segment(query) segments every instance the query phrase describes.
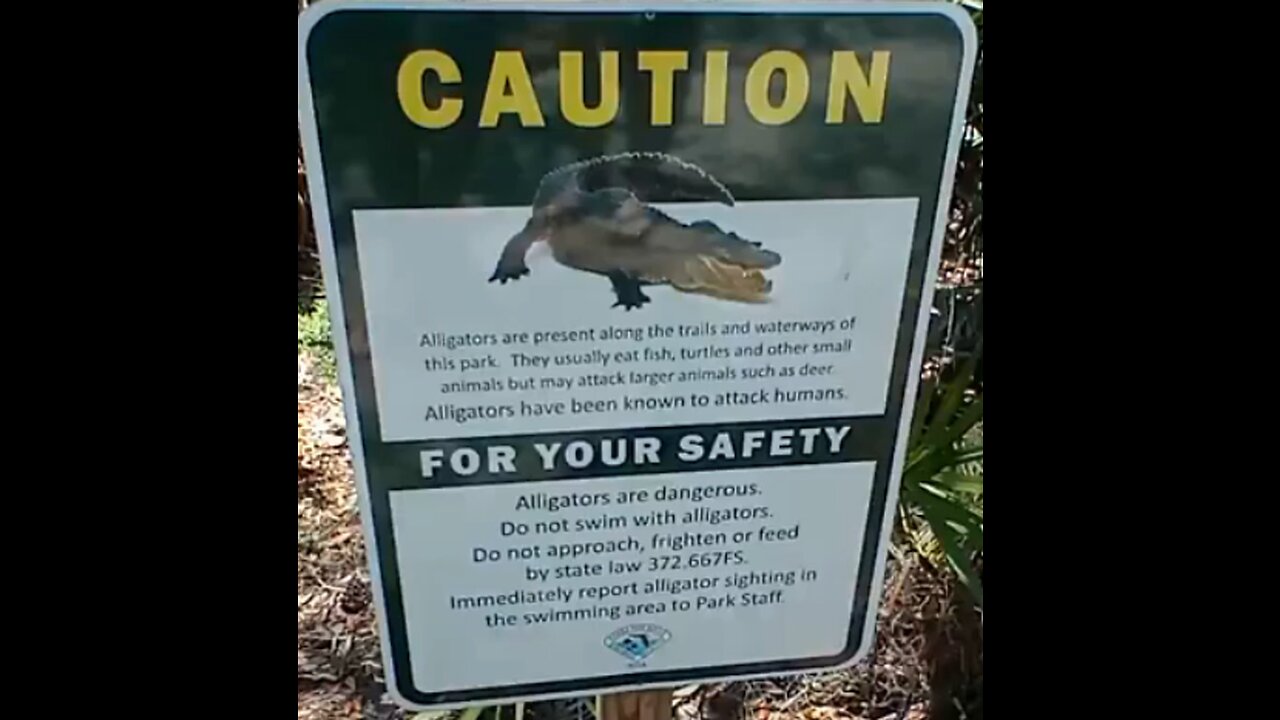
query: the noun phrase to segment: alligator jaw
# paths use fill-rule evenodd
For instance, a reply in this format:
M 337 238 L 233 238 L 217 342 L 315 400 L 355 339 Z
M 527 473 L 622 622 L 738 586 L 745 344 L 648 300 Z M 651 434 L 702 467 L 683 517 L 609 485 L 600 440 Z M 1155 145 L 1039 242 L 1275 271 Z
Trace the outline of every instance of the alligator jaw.
M 749 303 L 769 303 L 773 283 L 760 269 L 746 268 L 707 256 L 699 256 L 684 276 L 671 279 L 670 285 L 683 292 L 701 294 L 725 300 Z

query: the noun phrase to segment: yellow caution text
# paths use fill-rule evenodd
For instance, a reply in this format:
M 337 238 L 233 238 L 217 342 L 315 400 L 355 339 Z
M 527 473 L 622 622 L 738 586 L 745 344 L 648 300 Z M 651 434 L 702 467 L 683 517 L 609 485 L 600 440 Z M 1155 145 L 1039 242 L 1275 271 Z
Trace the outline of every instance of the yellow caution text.
M 404 56 L 396 75 L 397 100 L 406 120 L 422 128 L 436 131 L 464 123 L 483 128 L 542 128 L 548 125 L 548 108 L 564 125 L 599 129 L 617 121 L 626 103 L 644 103 L 643 116 L 649 125 L 659 127 L 691 123 L 720 127 L 742 118 L 765 126 L 784 126 L 810 114 L 827 124 L 884 123 L 892 57 L 888 50 L 837 50 L 823 55 L 807 55 L 791 50 L 770 50 L 751 57 L 737 56 L 731 49 L 717 48 L 698 55 L 679 49 L 640 50 L 626 64 L 618 51 L 585 52 L 571 49 L 558 52 L 558 68 L 531 68 L 520 50 L 496 50 L 485 68 L 462 68 L 445 50 L 421 49 Z M 464 106 L 464 85 L 481 82 L 482 92 L 466 94 L 479 100 L 476 109 Z

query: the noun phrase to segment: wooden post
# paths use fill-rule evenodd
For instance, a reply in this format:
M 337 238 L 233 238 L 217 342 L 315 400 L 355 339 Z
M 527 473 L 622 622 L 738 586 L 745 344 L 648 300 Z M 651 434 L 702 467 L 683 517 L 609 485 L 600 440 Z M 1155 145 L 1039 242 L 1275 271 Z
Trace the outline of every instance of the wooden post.
M 602 696 L 601 701 L 601 716 L 598 720 L 672 720 L 672 710 L 673 690 L 669 689 L 622 693 Z

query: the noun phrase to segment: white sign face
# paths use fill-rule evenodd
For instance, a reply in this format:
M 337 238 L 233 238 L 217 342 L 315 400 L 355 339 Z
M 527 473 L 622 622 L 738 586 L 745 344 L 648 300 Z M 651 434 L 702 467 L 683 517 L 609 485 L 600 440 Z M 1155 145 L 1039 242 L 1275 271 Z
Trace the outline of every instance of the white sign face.
M 391 691 L 409 707 L 447 707 L 824 670 L 856 662 L 869 650 L 897 487 L 972 53 L 972 30 L 962 12 L 948 5 L 841 6 L 797 11 L 693 2 L 671 7 L 545 3 L 520 8 L 328 2 L 304 16 L 301 38 L 303 127 L 350 428 Z M 578 77 L 584 47 L 602 69 Z M 814 37 L 814 48 L 795 52 L 795 37 Z M 601 89 L 574 100 L 584 81 Z
M 854 431 L 858 418 L 884 414 L 917 203 L 912 199 L 744 203 L 728 210 L 700 205 L 663 209 L 687 223 L 706 217 L 743 237 L 772 238 L 767 248 L 781 255 L 768 304 L 739 304 L 668 288 L 650 289 L 642 312 L 620 313 L 607 279 L 565 267 L 550 254 L 529 252 L 529 275 L 507 286 L 484 282 L 527 208 L 356 211 L 355 234 L 365 288 L 370 352 L 384 442 L 453 440 L 421 454 L 422 475 L 451 481 L 436 488 L 396 490 L 390 499 L 411 656 L 440 659 L 415 665 L 415 687 L 431 692 L 611 675 L 627 669 L 671 670 L 840 655 L 854 601 L 857 566 L 847 553 L 862 546 L 875 467 Z M 535 475 L 588 476 L 608 472 L 609 477 L 533 482 Z M 481 441 L 535 431 L 545 440 Z M 466 306 L 465 316 L 430 310 Z M 466 486 L 477 477 L 500 485 Z M 552 647 L 576 648 L 548 659 Z
M 408 615 L 426 622 L 409 624 L 410 654 L 431 660 L 415 667 L 415 686 L 427 691 L 480 688 L 495 682 L 516 685 L 553 681 L 563 677 L 592 678 L 634 669 L 665 671 L 840 655 L 848 639 L 830 629 L 846 627 L 853 608 L 857 566 L 829 548 L 861 546 L 875 467 L 870 462 L 799 466 L 496 485 L 483 502 L 493 521 L 478 523 L 465 519 L 477 512 L 475 493 L 464 488 L 402 491 L 391 499 L 402 567 L 415 570 L 402 573 Z M 446 530 L 466 546 L 463 553 L 435 541 Z M 574 647 L 576 652 L 549 655 L 547 648 Z M 825 427 L 814 443 L 832 443 Z

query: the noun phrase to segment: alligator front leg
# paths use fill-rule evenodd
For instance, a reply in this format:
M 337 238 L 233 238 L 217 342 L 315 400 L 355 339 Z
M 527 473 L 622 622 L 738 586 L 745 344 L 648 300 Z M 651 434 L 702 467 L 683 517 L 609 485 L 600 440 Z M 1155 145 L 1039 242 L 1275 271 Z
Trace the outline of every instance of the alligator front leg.
M 634 308 L 639 308 L 652 300 L 643 293 L 640 282 L 636 278 L 619 271 L 612 271 L 608 275 L 617 299 L 612 307 L 622 306 L 628 311 Z
M 529 273 L 525 258 L 533 243 L 539 239 L 539 233 L 531 220 L 520 232 L 516 234 L 505 244 L 489 282 L 498 281 L 503 284 L 510 280 L 516 280 Z

